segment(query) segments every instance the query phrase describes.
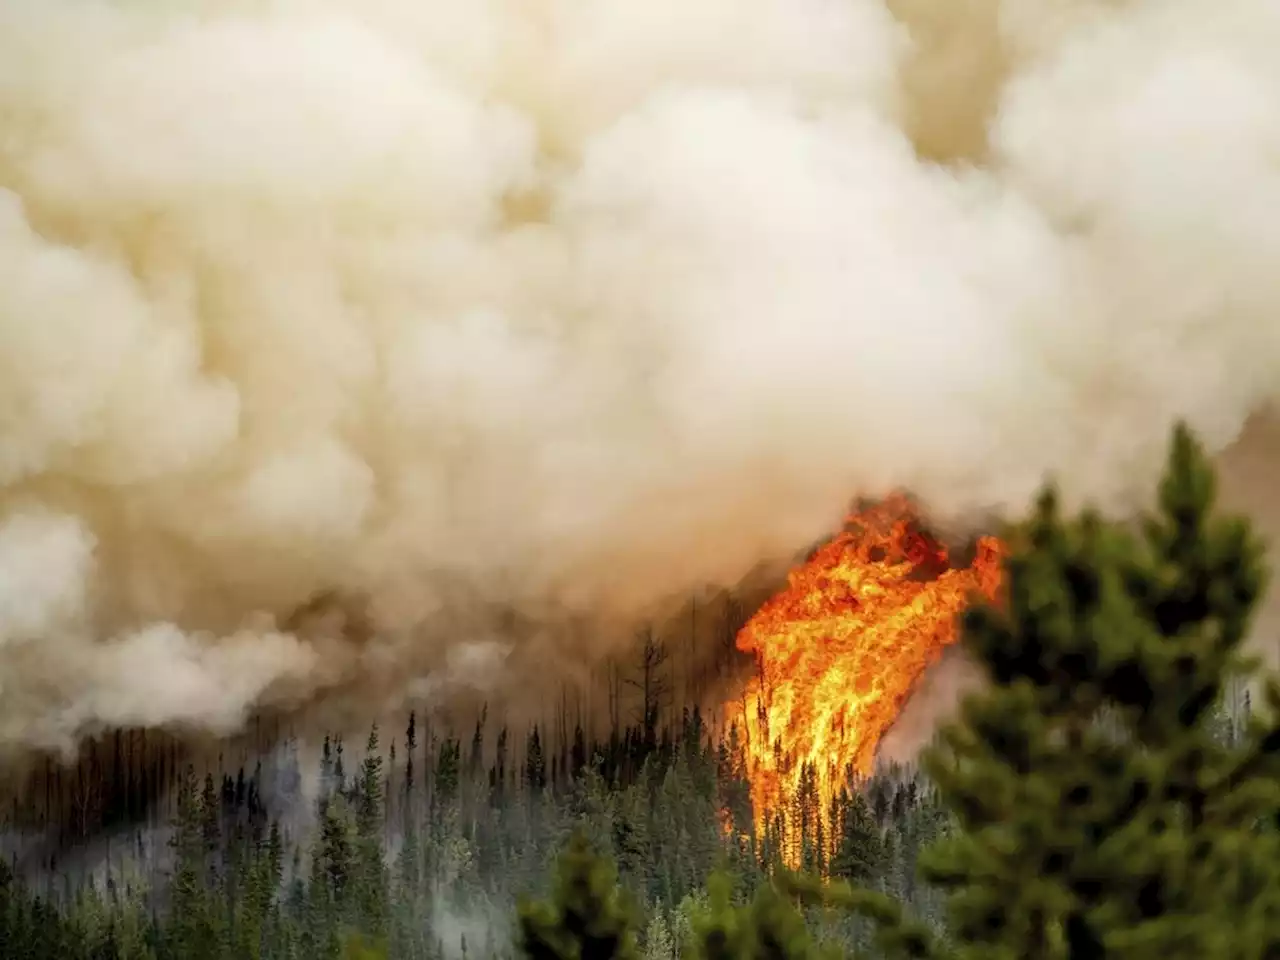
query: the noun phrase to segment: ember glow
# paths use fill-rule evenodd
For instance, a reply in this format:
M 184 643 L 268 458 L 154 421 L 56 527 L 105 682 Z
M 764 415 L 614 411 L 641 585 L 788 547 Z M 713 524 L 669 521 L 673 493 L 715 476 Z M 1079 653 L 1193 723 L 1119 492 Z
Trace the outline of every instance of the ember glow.
M 871 773 L 878 745 L 926 669 L 958 638 L 957 616 L 976 593 L 993 599 L 1000 585 L 1003 545 L 993 537 L 980 539 L 972 566 L 952 570 L 946 547 L 921 529 L 908 498 L 895 496 L 851 517 L 844 530 L 789 575 L 787 586 L 764 605 L 738 634 L 737 647 L 756 656 L 758 671 L 738 702 L 728 710 L 745 731 L 752 796 L 758 820 L 795 796 L 803 767 L 813 765 L 824 810 L 849 769 L 860 775 Z

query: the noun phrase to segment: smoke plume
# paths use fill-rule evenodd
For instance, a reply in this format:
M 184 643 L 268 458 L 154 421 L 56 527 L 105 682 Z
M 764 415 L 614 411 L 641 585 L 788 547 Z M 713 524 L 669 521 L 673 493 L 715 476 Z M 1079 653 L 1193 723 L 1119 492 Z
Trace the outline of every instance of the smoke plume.
M 93 730 L 117 724 L 232 730 L 257 706 L 299 704 L 352 685 L 386 693 L 417 678 L 499 670 L 504 657 L 535 649 L 547 674 L 608 652 L 600 632 L 549 642 L 535 625 L 551 611 L 619 619 L 648 613 L 687 589 L 727 583 L 833 529 L 852 497 L 909 487 L 944 520 L 1020 510 L 1048 472 L 1068 493 L 1123 511 L 1150 488 L 1174 418 L 1186 418 L 1215 452 L 1231 446 L 1280 382 L 1280 6 L 1249 0 L 604 0 L 177 0 L 8 0 L 0 5 L 0 744 L 65 749 Z M 1280 445 L 1262 438 L 1247 460 L 1274 472 Z

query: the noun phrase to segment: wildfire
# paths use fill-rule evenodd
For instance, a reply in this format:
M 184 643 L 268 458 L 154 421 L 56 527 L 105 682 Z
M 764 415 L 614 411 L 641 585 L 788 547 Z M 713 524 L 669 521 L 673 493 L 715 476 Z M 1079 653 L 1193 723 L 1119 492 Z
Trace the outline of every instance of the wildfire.
M 967 568 L 952 569 L 945 546 L 918 528 L 911 503 L 897 495 L 849 519 L 846 530 L 820 548 L 812 558 L 789 575 L 788 585 L 757 612 L 737 636 L 737 648 L 755 655 L 759 669 L 738 703 L 729 706 L 729 713 L 746 732 L 748 769 L 757 819 L 795 797 L 804 765 L 812 765 L 824 810 L 850 767 L 857 774 L 870 774 L 878 745 L 924 672 L 958 636 L 957 616 L 976 592 L 993 599 L 1000 585 L 1003 544 L 991 537 L 980 539 L 973 564 Z

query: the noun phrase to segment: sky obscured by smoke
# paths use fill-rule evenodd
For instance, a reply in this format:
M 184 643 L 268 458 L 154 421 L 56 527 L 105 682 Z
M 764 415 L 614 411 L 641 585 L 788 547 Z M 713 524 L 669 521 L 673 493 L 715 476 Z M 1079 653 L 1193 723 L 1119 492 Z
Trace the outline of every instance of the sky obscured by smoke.
M 1280 387 L 1280 6 L 1249 0 L 646 0 L 178 0 L 10 0 L 0 5 L 0 746 L 65 747 L 102 724 L 175 724 L 230 731 L 257 705 L 298 703 L 368 679 L 384 692 L 442 663 L 447 674 L 495 671 L 518 638 L 481 610 L 639 616 L 704 583 L 731 584 L 762 558 L 784 556 L 836 525 L 851 498 L 907 486 L 949 521 L 1022 508 L 1048 471 L 1077 495 L 1120 510 L 1151 486 L 1173 418 L 1185 416 L 1214 450 L 1224 450 Z M 546 677 L 609 652 L 600 634 L 547 645 Z M 361 607 L 299 626 L 289 615 L 322 593 Z M 1280 445 L 1263 436 L 1247 459 L 1261 478 L 1280 465 Z

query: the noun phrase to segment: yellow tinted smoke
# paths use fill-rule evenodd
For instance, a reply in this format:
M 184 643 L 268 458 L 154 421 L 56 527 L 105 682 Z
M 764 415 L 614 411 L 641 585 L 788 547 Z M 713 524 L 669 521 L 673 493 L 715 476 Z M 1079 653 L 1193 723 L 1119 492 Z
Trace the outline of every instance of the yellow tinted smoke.
M 393 686 L 477 641 L 521 642 L 482 618 L 453 630 L 460 607 L 640 614 L 687 588 L 734 581 L 760 559 L 784 555 L 837 522 L 850 496 L 910 486 L 944 518 L 1022 507 L 1048 470 L 1068 489 L 1120 509 L 1148 489 L 1173 417 L 1187 417 L 1215 450 L 1229 445 L 1280 384 L 1280 67 L 1280 10 L 1251 0 L 1129 2 L 796 0 L 541 1 L 293 0 L 156 4 L 12 0 L 0 9 L 0 742 L 63 747 L 99 724 L 136 723 L 234 727 L 256 704 L 307 700 L 337 685 Z M 295 629 L 287 615 L 321 593 L 368 605 L 362 620 Z M 591 633 L 583 649 L 553 648 L 576 663 L 607 651 Z

